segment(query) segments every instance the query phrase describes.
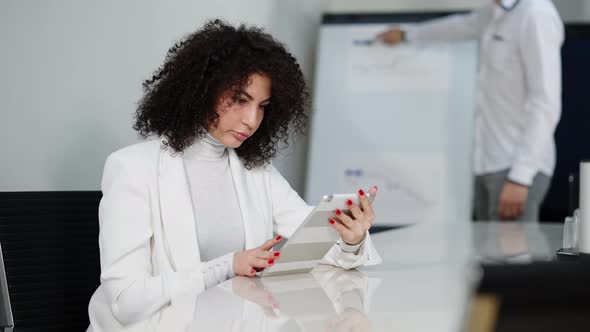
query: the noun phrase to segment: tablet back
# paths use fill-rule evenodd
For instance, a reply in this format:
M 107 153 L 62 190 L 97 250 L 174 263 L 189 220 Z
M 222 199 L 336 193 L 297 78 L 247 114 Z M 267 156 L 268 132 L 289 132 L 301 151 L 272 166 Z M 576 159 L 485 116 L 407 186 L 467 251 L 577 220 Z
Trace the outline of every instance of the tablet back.
M 336 218 L 334 210 L 339 209 L 344 213 L 350 213 L 345 202 L 349 199 L 358 205 L 358 196 L 354 194 L 325 195 L 302 224 L 287 241 L 282 243 L 282 246 L 273 248 L 276 251 L 281 250 L 280 259 L 276 260 L 275 264 L 267 268 L 261 272 L 260 276 L 267 276 L 309 272 L 316 266 L 340 238 L 339 232 L 327 221 L 331 218 Z

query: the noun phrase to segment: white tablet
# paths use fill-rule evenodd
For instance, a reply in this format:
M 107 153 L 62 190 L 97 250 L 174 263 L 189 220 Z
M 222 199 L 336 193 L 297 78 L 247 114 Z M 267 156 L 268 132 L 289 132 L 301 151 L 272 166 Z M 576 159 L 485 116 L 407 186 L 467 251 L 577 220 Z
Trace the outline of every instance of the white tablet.
M 337 219 L 334 211 L 339 208 L 343 213 L 350 214 L 346 201 L 350 199 L 355 204 L 359 204 L 358 194 L 335 194 L 323 196 L 318 205 L 317 205 L 293 234 L 289 239 L 285 239 L 272 249 L 281 252 L 280 258 L 276 260 L 274 265 L 266 268 L 258 275 L 263 276 L 268 276 L 297 273 L 302 273 L 311 271 L 322 259 L 340 238 L 340 234 L 336 230 L 328 221 L 331 218 Z M 367 197 L 372 201 L 373 197 L 368 193 L 366 193 Z

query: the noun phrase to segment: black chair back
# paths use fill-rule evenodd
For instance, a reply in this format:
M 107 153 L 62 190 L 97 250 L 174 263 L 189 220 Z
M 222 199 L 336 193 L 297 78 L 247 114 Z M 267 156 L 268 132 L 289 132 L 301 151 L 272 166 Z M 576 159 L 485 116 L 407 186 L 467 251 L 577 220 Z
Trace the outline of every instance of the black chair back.
M 88 313 L 88 301 L 99 284 L 100 267 L 98 241 L 98 206 L 101 196 L 100 191 L 72 191 L 70 192 L 0 192 L 0 241 L 3 251 L 8 285 L 16 330 L 20 328 L 47 331 L 85 331 L 89 324 Z

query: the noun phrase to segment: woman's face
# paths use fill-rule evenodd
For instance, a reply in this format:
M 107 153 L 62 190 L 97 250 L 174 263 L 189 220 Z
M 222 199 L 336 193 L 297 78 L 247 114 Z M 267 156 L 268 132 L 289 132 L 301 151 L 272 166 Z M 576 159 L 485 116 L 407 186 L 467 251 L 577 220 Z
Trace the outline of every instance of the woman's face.
M 216 107 L 216 111 L 219 116 L 216 126 L 209 127 L 209 133 L 215 138 L 226 146 L 232 148 L 238 148 L 248 137 L 253 135 L 260 125 L 264 115 L 264 108 L 268 106 L 271 98 L 271 80 L 267 76 L 255 73 L 250 76 L 248 80 L 249 84 L 238 95 L 233 95 L 233 92 L 229 92 L 222 95 Z

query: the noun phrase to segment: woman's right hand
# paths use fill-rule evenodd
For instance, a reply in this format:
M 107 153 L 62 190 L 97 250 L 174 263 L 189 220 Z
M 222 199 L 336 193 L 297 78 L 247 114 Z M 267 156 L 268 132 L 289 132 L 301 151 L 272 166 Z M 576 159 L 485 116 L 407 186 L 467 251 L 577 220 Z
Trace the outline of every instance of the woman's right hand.
M 278 236 L 267 241 L 259 247 L 235 253 L 233 260 L 233 271 L 235 275 L 242 276 L 254 276 L 256 272 L 261 271 L 265 268 L 274 264 L 275 260 L 280 257 L 280 252 L 271 252 L 272 247 L 280 243 L 282 236 Z

